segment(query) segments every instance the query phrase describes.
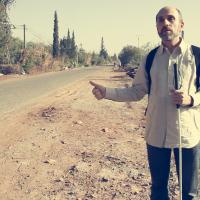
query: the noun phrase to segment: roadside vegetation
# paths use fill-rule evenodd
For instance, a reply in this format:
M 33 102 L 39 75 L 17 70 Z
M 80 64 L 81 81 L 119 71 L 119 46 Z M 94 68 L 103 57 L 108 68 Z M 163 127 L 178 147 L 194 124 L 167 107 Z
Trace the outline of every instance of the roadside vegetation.
M 15 74 L 23 74 L 27 73 L 32 74 L 45 72 L 52 71 L 56 71 L 65 70 L 71 68 L 80 67 L 84 66 L 85 67 L 93 65 L 110 65 L 117 66 L 123 69 L 131 68 L 139 65 L 146 52 L 152 48 L 152 45 L 149 43 L 142 47 L 137 47 L 133 45 L 130 45 L 123 47 L 119 54 L 109 55 L 105 45 L 103 35 L 100 39 L 100 48 L 99 52 L 88 52 L 82 47 L 82 43 L 79 48 L 76 43 L 75 32 L 68 29 L 67 35 L 62 38 L 59 37 L 59 23 L 58 16 L 56 10 L 54 13 L 54 19 L 53 23 L 54 27 L 52 31 L 52 44 L 48 45 L 43 43 L 26 42 L 18 38 L 12 37 L 12 30 L 13 26 L 9 19 L 8 13 L 8 9 L 15 3 L 15 0 L 0 0 L 0 75 Z

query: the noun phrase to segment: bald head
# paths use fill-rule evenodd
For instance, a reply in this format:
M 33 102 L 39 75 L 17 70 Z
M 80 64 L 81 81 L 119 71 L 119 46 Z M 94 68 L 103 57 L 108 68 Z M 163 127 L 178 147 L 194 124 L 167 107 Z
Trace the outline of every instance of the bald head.
M 180 21 L 182 22 L 183 20 L 182 14 L 180 10 L 175 7 L 170 6 L 166 6 L 162 8 L 161 8 L 157 14 L 156 17 L 156 22 L 158 18 L 162 13 L 169 12 L 169 11 L 172 12 L 176 12 L 178 15 Z

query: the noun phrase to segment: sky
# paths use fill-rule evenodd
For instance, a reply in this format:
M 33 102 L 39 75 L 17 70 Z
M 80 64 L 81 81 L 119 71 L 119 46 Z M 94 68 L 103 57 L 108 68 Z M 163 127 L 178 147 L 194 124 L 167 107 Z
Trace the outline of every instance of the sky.
M 155 21 L 155 17 L 159 9 L 165 6 L 175 6 L 181 10 L 185 24 L 185 40 L 190 43 L 200 46 L 200 9 L 200 1 L 198 0 L 144 0 L 17 0 L 10 8 L 8 13 L 10 18 L 10 22 L 17 28 L 12 29 L 13 36 L 18 37 L 23 40 L 23 32 L 22 25 L 26 24 L 26 42 L 30 41 L 41 42 L 47 44 L 52 44 L 53 40 L 53 28 L 54 12 L 57 11 L 58 19 L 59 37 L 60 39 L 67 35 L 68 28 L 71 34 L 74 30 L 76 43 L 78 48 L 82 47 L 88 52 L 99 52 L 101 44 L 101 38 L 104 37 L 104 44 L 106 49 L 110 55 L 115 53 L 118 54 L 124 46 L 131 45 L 140 47 L 149 42 L 153 44 L 158 44 L 160 40 L 157 34 Z

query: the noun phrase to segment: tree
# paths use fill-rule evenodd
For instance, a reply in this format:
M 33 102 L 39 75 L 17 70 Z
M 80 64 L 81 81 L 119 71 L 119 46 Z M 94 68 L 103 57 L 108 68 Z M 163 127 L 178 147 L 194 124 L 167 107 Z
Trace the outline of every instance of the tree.
M 68 30 L 67 37 L 64 37 L 65 38 L 61 39 L 60 44 L 60 48 L 61 56 L 64 57 L 64 58 L 69 60 L 70 58 L 70 63 L 71 61 L 72 65 L 74 65 L 78 62 L 78 58 L 76 57 L 78 57 L 77 46 L 75 40 L 75 35 L 73 30 L 72 37 L 70 36 L 70 32 L 68 28 Z
M 54 26 L 53 41 L 53 51 L 52 53 L 54 58 L 58 57 L 59 55 L 59 41 L 58 26 L 58 22 L 57 13 L 55 10 L 54 17 Z
M 101 49 L 99 55 L 99 56 L 105 60 L 109 59 L 108 58 L 108 54 L 106 50 L 104 44 L 104 40 L 102 36 L 101 43 Z
M 67 40 L 64 36 L 64 38 L 60 40 L 60 52 L 61 56 L 65 57 L 66 55 L 67 41 Z
M 120 64 L 120 62 L 116 54 L 114 54 L 114 55 L 110 57 L 110 62 L 115 66 L 119 66 Z
M 71 51 L 71 38 L 69 28 L 68 31 L 66 42 L 66 56 L 67 54 L 69 58 L 70 57 Z
M 81 47 L 78 52 L 78 63 L 82 65 L 85 65 L 87 60 L 87 56 L 85 50 Z
M 77 58 L 77 47 L 75 41 L 75 35 L 73 30 L 71 41 L 71 47 L 70 58 L 74 60 L 78 59 Z
M 132 46 L 129 45 L 129 46 L 124 47 L 121 51 L 118 57 L 120 61 L 122 66 L 124 67 L 128 65 L 128 64 L 137 65 L 140 63 L 141 57 L 141 52 L 139 48 Z
M 9 49 L 10 51 L 10 57 L 11 63 L 15 64 L 19 62 L 21 55 L 23 43 L 23 41 L 18 38 L 14 38 L 12 37 L 10 41 Z
M 0 0 L 0 63 L 8 63 L 10 62 L 9 45 L 11 37 L 11 24 L 9 23 L 9 19 L 7 14 L 7 10 L 8 6 L 9 6 L 15 1 L 13 0 Z
M 91 65 L 97 65 L 97 63 L 98 65 L 99 55 L 94 52 L 93 52 L 91 56 Z
M 61 55 L 64 56 L 68 57 L 69 58 L 70 58 L 71 52 L 71 41 L 70 32 L 68 28 L 68 32 L 67 37 L 65 35 L 62 40 L 61 38 L 60 45 Z
M 64 56 L 68 56 L 66 57 L 71 58 L 71 52 L 72 40 L 70 36 L 70 32 L 68 28 L 67 38 L 65 35 L 63 38 L 64 39 L 61 39 L 60 43 L 61 55 Z
M 10 6 L 11 4 L 15 2 L 15 0 L 0 0 L 0 4 L 2 4 L 6 7 Z

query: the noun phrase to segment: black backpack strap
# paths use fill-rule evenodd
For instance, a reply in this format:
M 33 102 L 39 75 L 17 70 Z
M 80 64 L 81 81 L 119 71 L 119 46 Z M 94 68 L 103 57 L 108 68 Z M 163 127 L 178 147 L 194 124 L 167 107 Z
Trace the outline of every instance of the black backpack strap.
M 196 70 L 196 86 L 198 92 L 200 88 L 200 48 L 196 46 L 192 45 L 191 44 L 192 51 L 195 58 Z
M 147 74 L 148 82 L 148 95 L 150 94 L 151 86 L 151 79 L 150 72 L 153 61 L 158 48 L 159 48 L 159 46 L 157 47 L 152 50 L 151 50 L 147 56 L 146 60 L 145 69 Z
M 151 87 L 151 77 L 150 72 L 153 61 L 158 48 L 159 48 L 159 46 L 150 51 L 148 55 L 147 56 L 145 66 L 145 70 L 147 75 L 148 83 L 148 95 L 150 95 Z M 145 114 L 144 114 L 145 116 L 148 108 L 148 104 L 145 110 Z

